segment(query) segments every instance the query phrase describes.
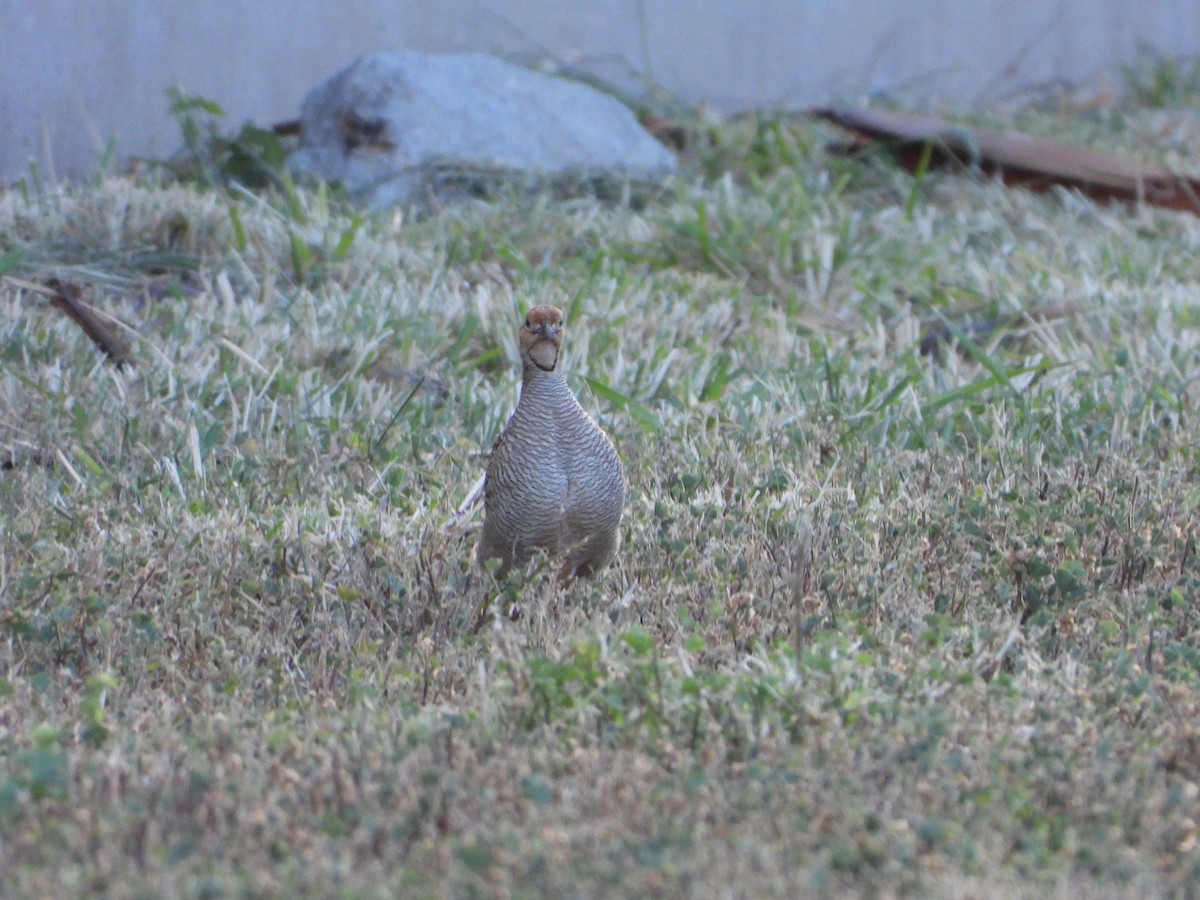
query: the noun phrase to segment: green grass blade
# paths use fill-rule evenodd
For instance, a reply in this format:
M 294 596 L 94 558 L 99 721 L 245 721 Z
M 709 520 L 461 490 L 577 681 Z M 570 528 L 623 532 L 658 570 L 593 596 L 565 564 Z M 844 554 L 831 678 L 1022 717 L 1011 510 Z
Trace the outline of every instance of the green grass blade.
M 636 400 L 617 391 L 604 382 L 591 378 L 583 378 L 585 382 L 591 390 L 604 399 L 627 412 L 642 426 L 643 430 L 650 432 L 659 430 L 662 426 L 659 417 L 652 411 Z

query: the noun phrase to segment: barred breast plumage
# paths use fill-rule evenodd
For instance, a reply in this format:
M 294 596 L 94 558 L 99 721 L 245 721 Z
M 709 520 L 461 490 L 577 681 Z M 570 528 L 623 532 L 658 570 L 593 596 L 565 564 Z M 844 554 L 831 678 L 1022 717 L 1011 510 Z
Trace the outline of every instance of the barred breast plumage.
M 493 558 L 501 560 L 497 575 L 503 577 L 510 567 L 523 565 L 538 548 L 565 557 L 560 574 L 564 579 L 591 574 L 611 560 L 619 545 L 619 526 L 625 487 L 620 461 L 612 442 L 583 409 L 568 387 L 559 364 L 563 333 L 563 314 L 555 307 L 543 306 L 532 309 L 518 333 L 524 374 L 518 405 L 493 447 L 485 478 L 485 520 L 477 555 L 480 565 Z

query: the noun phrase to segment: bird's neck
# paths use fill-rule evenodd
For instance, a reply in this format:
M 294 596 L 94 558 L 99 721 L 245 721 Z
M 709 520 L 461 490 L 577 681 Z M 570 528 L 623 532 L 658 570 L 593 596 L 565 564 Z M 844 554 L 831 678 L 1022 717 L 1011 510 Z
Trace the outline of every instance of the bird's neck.
M 546 371 L 540 368 L 535 363 L 523 367 L 522 395 L 559 393 L 568 390 L 561 367 L 557 367 L 552 371 Z

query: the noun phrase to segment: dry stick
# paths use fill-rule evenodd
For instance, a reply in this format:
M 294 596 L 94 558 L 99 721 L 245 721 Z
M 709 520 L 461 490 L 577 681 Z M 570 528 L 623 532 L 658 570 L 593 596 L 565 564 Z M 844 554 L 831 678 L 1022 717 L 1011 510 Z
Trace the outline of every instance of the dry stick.
M 61 282 L 57 279 L 51 279 L 44 285 L 31 282 L 5 275 L 4 281 L 19 288 L 48 297 L 52 305 L 59 309 L 80 326 L 91 340 L 119 367 L 125 363 L 133 365 L 135 361 L 128 344 L 116 334 L 110 326 L 100 318 L 101 314 L 82 301 L 82 290 L 77 284 Z
M 115 364 L 119 368 L 126 363 L 134 364 L 130 346 L 106 323 L 100 317 L 94 309 L 82 300 L 82 289 L 76 284 L 52 279 L 47 282 L 47 286 L 55 292 L 50 298 L 51 304 L 63 312 L 80 326 L 85 333 Z
M 122 361 L 134 366 L 137 361 L 124 341 L 114 335 L 109 325 L 97 317 L 101 316 L 113 325 L 129 333 L 141 344 L 148 347 L 166 366 L 171 366 L 172 362 L 160 348 L 150 341 L 135 328 L 117 318 L 106 313 L 99 312 L 89 305 L 76 301 L 76 305 L 92 316 L 94 320 L 100 322 L 100 327 L 108 332 L 111 341 L 119 347 L 125 347 L 125 356 Z M 0 277 L 0 282 L 34 294 L 39 294 L 52 300 L 59 294 L 50 287 L 11 276 Z M 102 346 L 106 353 L 112 355 L 108 349 Z M 52 284 L 57 284 L 57 280 L 52 280 Z
M 968 128 L 939 118 L 851 108 L 814 108 L 809 115 L 830 121 L 856 134 L 856 139 L 848 147 L 834 148 L 842 152 L 857 153 L 873 141 L 896 147 L 901 165 L 912 172 L 931 147 L 930 165 L 956 164 L 968 168 L 976 167 L 986 174 L 998 173 L 1005 184 L 1019 185 L 1041 193 L 1056 185 L 1079 190 L 1099 202 L 1122 201 L 1148 204 L 1200 215 L 1200 179 L 1082 146 L 1011 132 L 997 132 Z

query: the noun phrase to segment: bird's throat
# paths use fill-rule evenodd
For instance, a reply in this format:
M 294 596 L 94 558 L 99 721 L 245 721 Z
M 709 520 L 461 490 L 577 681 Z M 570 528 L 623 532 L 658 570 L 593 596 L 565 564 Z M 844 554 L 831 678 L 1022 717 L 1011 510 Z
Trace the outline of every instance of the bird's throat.
M 558 357 L 558 349 L 551 341 L 542 340 L 534 344 L 529 351 L 529 357 L 539 369 L 549 372 L 555 369 Z

